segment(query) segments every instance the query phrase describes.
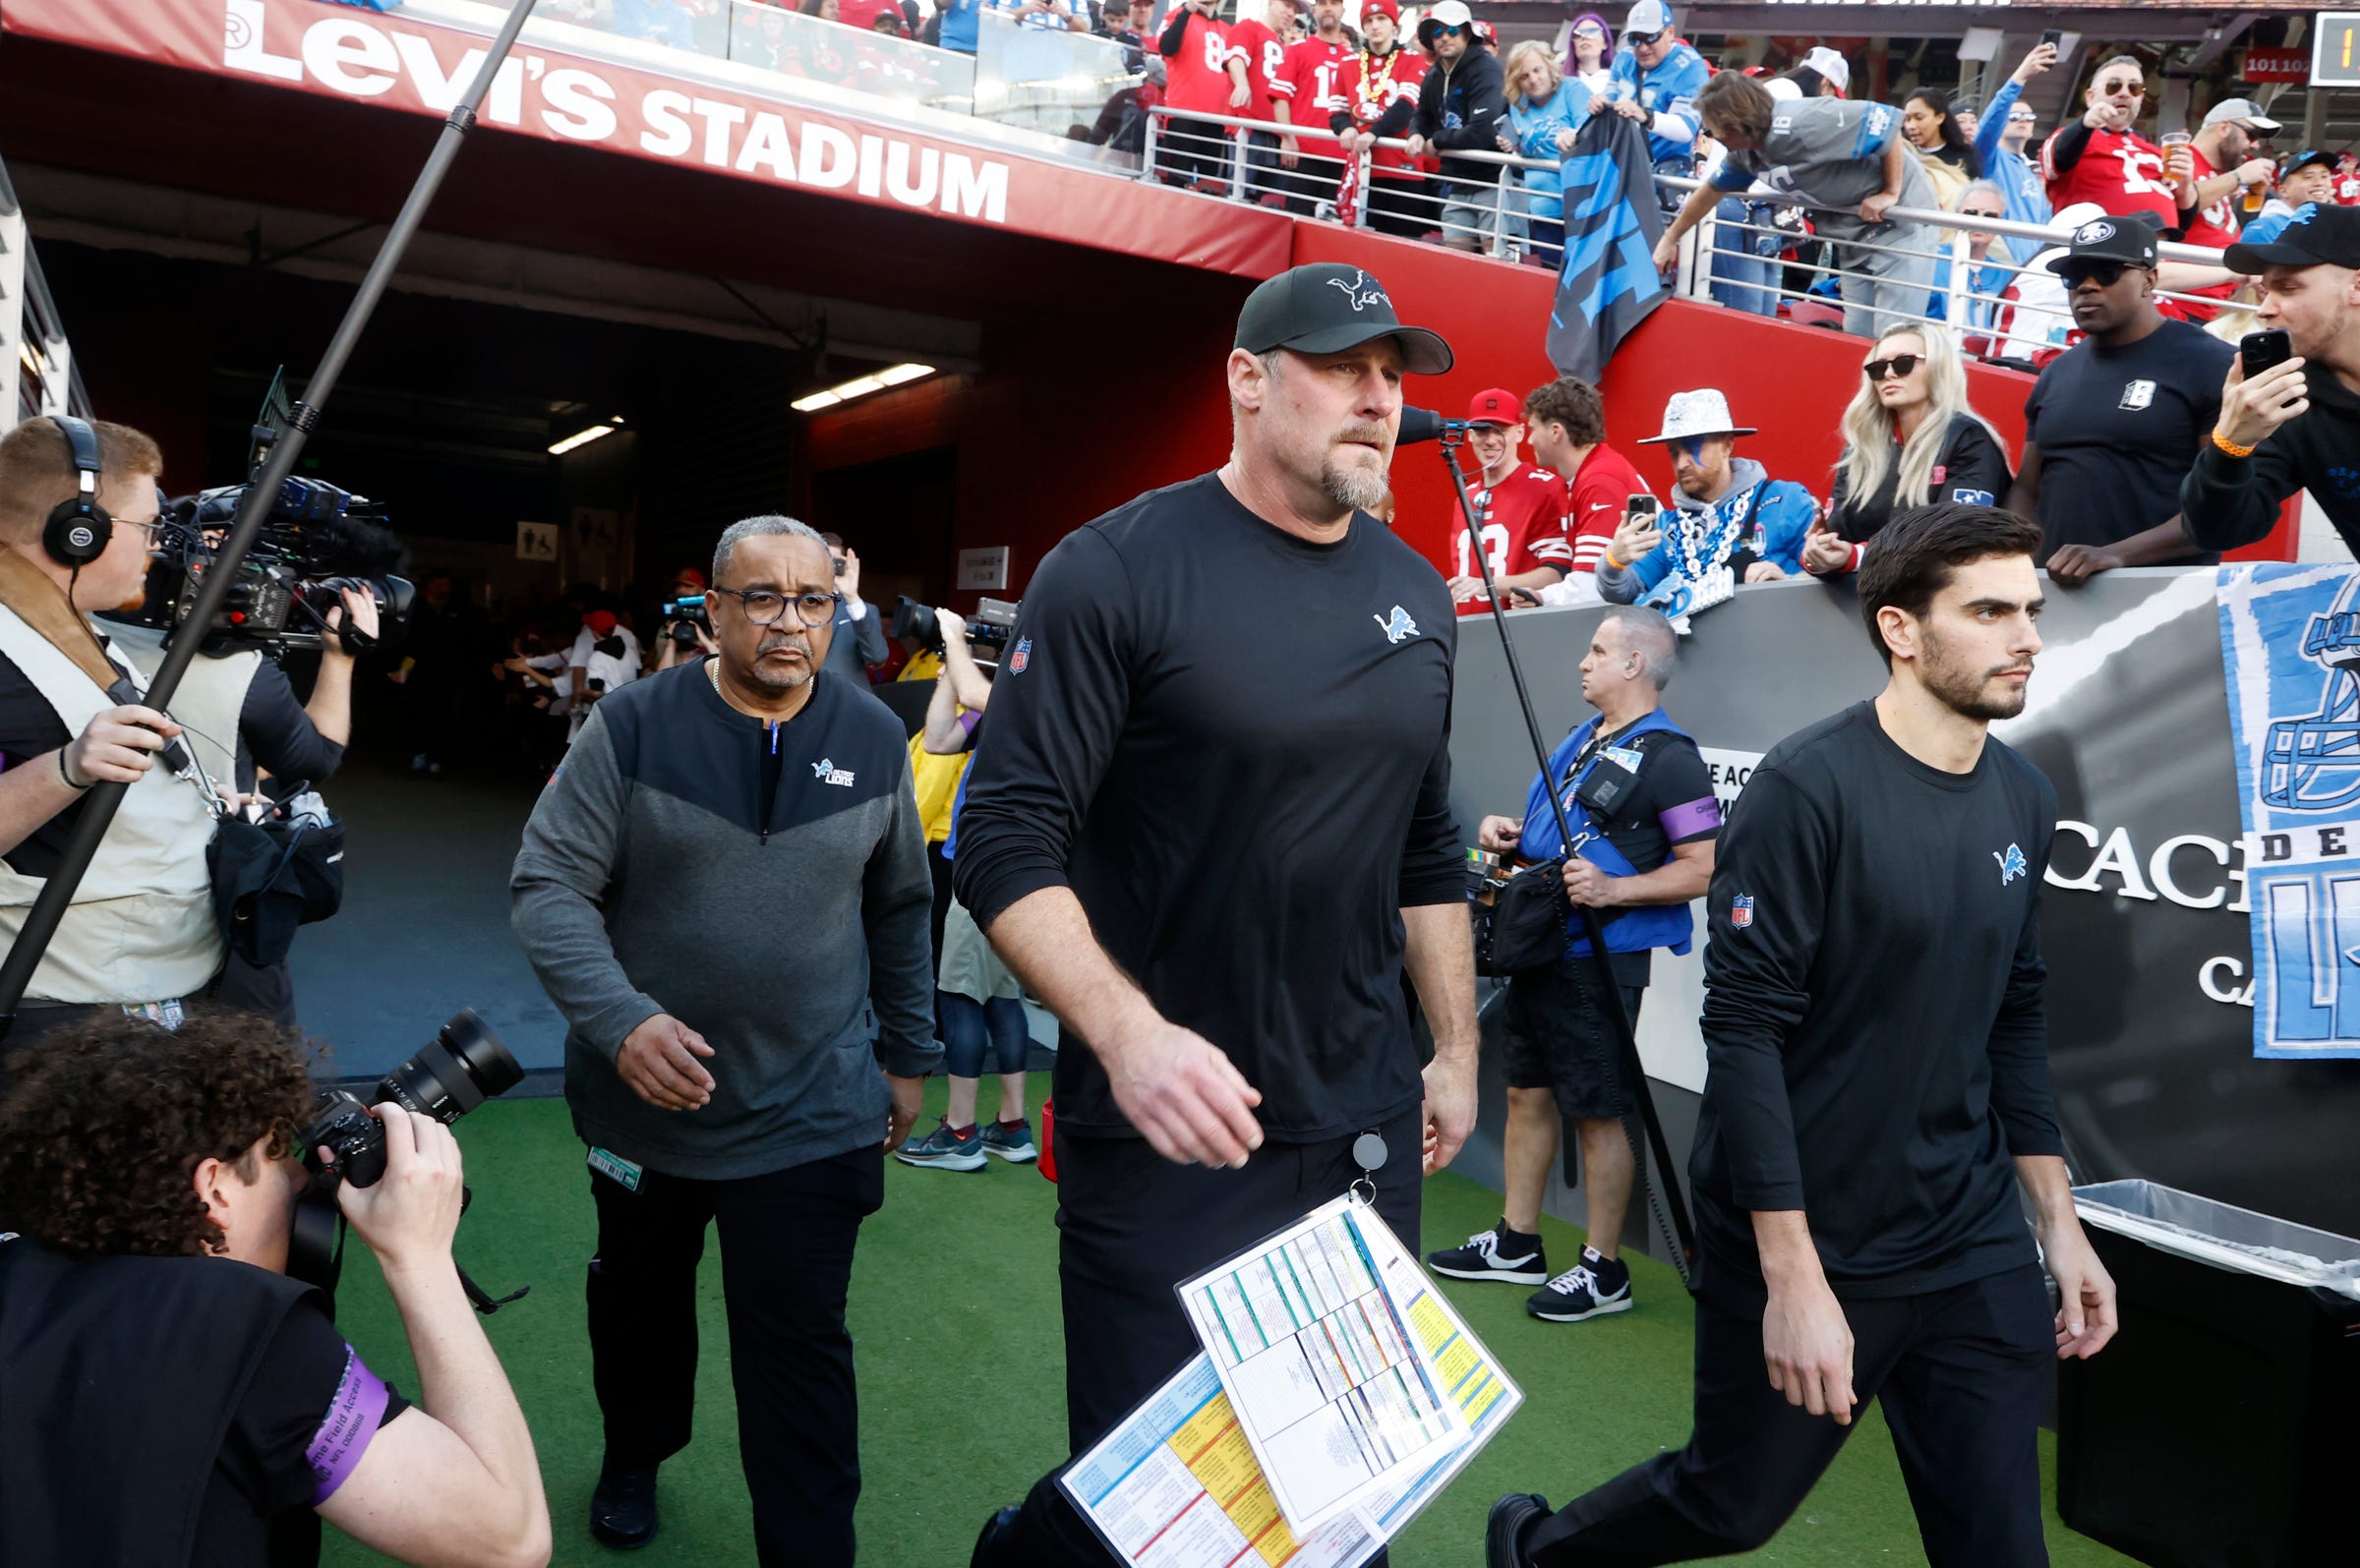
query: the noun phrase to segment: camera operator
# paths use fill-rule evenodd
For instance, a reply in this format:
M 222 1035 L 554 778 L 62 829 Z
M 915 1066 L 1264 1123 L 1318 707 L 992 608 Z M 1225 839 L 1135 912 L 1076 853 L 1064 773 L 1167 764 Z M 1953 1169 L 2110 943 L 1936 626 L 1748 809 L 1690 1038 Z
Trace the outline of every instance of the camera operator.
M 855 1373 L 844 1309 L 858 1225 L 883 1199 L 883 1154 L 905 1139 L 941 1050 L 932 1036 L 927 870 L 901 721 L 856 682 L 823 669 L 841 602 L 825 546 L 803 523 L 769 515 L 733 524 L 717 545 L 707 605 L 721 654 L 626 686 L 601 701 L 532 813 L 511 881 L 515 929 L 547 991 L 567 1019 L 566 1095 L 588 1152 L 599 1235 L 586 1292 L 594 1377 L 605 1424 L 605 1460 L 590 1509 L 592 1535 L 609 1545 L 638 1546 L 656 1534 L 656 1468 L 690 1440 L 696 1354 L 695 1275 L 708 1224 L 719 1221 L 742 1460 L 762 1562 L 850 1568 L 859 1482 Z
M 720 652 L 701 613 L 695 616 L 683 615 L 661 619 L 657 656 L 651 672 L 659 672 L 688 661 L 693 651 L 712 658 Z M 672 604 L 693 597 L 701 597 L 708 591 L 704 572 L 692 567 L 683 567 L 677 574 L 671 588 Z
M 295 1198 L 309 1178 L 290 1144 L 314 1101 L 296 1039 L 254 1017 L 201 1011 L 170 1034 L 138 1017 L 102 1013 L 15 1060 L 21 1076 L 0 1117 L 0 1473 L 10 1483 L 0 1518 L 0 1561 L 16 1564 L 102 1563 L 246 1565 L 317 1559 L 317 1531 L 301 1517 L 307 1508 L 369 1547 L 402 1562 L 539 1567 L 551 1554 L 547 1506 L 526 1422 L 460 1284 L 450 1249 L 463 1197 L 461 1158 L 450 1131 L 431 1119 L 384 1104 L 386 1174 L 369 1188 L 339 1187 L 338 1204 L 378 1260 L 419 1369 L 418 1405 L 387 1388 L 344 1340 L 317 1290 L 284 1276 Z
M 155 755 L 182 727 L 147 706 L 121 704 L 108 689 L 132 676 L 103 647 L 90 611 L 137 606 L 143 597 L 160 495 L 161 453 L 149 436 L 120 425 L 34 418 L 0 436 L 0 941 L 12 940 L 73 835 L 85 791 L 102 778 L 132 785 L 31 978 L 8 1043 L 18 1046 L 93 1009 L 143 1010 L 163 1022 L 178 1021 L 183 1000 L 202 991 L 221 966 L 224 947 L 215 922 L 206 849 L 214 830 L 210 803 L 200 786 L 154 765 Z
M 829 552 L 839 603 L 827 656 L 827 669 L 860 688 L 868 683 L 867 666 L 884 664 L 892 653 L 879 615 L 859 597 L 860 563 L 857 553 L 847 547 L 841 537 L 833 532 L 820 535 Z
M 350 739 L 353 682 L 358 651 L 342 635 L 348 623 L 366 646 L 379 635 L 381 616 L 375 598 L 361 589 L 346 587 L 324 616 L 331 634 L 324 641 L 309 702 L 299 700 L 281 664 L 258 649 L 242 649 L 203 655 L 190 664 L 172 699 L 172 713 L 186 727 L 186 742 L 208 776 L 243 798 L 256 793 L 261 774 L 268 774 L 282 794 L 321 786 L 338 768 Z M 285 964 L 255 965 L 232 949 L 225 953 L 223 968 L 206 999 L 293 1026 L 296 1017 L 291 978 Z M 165 631 L 103 616 L 110 639 L 146 678 L 151 678 L 165 654 Z

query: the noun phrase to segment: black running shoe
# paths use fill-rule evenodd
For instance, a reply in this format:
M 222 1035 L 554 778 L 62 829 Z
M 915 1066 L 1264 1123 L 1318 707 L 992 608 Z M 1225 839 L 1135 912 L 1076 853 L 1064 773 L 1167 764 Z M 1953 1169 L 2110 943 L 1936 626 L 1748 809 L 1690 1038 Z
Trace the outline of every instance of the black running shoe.
M 1633 1305 L 1628 1267 L 1620 1260 L 1605 1260 L 1595 1249 L 1584 1247 L 1582 1263 L 1555 1278 L 1528 1299 L 1526 1308 L 1529 1314 L 1549 1321 L 1578 1321 L 1596 1316 L 1627 1310 Z
M 1504 1221 L 1498 1227 L 1475 1234 L 1459 1247 L 1429 1252 L 1426 1263 L 1435 1273 L 1458 1279 L 1539 1285 L 1550 1277 L 1540 1238 L 1507 1231 Z

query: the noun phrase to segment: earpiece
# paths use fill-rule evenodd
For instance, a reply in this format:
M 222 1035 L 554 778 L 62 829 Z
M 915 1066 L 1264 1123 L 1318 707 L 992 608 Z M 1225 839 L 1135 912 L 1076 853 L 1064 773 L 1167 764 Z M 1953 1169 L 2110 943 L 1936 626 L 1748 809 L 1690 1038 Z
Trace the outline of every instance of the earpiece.
M 46 552 L 59 563 L 77 568 L 96 560 L 105 551 L 112 535 L 112 520 L 96 501 L 101 475 L 98 438 L 89 424 L 74 416 L 53 416 L 66 440 L 77 475 L 77 494 L 53 508 L 44 525 L 41 538 Z

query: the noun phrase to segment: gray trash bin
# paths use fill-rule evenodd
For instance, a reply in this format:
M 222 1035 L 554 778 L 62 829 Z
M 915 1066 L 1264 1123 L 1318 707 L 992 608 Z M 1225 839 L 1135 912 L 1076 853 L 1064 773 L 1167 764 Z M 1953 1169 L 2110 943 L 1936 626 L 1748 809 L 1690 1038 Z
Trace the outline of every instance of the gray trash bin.
M 2360 1243 L 2143 1181 L 2119 1181 L 2075 1189 L 2076 1205 L 2094 1246 L 2119 1288 L 2122 1327 L 2116 1340 L 2093 1360 L 2063 1363 L 2059 1382 L 2057 1504 L 2065 1524 L 2157 1568 L 2295 1568 L 2360 1560 Z

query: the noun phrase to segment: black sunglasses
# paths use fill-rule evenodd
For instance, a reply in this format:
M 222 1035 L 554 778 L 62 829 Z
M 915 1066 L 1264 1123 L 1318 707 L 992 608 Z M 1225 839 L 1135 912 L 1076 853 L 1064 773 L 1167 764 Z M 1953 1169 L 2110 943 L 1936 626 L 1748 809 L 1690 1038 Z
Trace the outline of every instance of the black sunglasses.
M 1870 360 L 1863 367 L 1866 377 L 1873 382 L 1887 378 L 1888 374 L 1899 378 L 1907 378 L 1915 370 L 1924 356 L 1918 354 L 1902 354 L 1886 359 Z
M 2100 288 L 2113 286 L 2123 275 L 2130 263 L 2119 261 L 2097 261 L 2070 265 L 2060 271 L 2060 275 L 2069 290 L 2076 288 L 2085 280 L 2093 281 Z

